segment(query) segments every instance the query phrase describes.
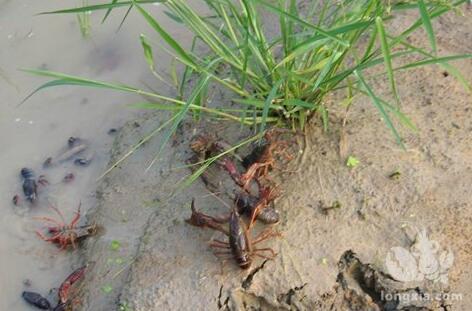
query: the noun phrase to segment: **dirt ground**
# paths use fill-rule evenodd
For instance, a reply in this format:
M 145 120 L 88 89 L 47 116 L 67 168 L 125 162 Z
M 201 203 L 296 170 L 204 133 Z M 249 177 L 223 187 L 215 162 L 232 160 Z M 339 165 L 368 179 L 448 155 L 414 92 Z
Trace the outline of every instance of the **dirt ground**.
M 190 173 L 184 162 L 190 157 L 188 140 L 203 127 L 216 131 L 231 143 L 243 138 L 248 134 L 223 124 L 199 124 L 197 129 L 187 122 L 169 148 L 165 149 L 156 165 L 146 171 L 158 148 L 161 136 L 157 135 L 107 176 L 98 190 L 99 204 L 89 216 L 91 220 L 104 226 L 106 232 L 95 240 L 89 241 L 83 258 L 92 267 L 87 279 L 83 310 L 110 310 L 110 305 L 123 310 L 346 310 L 352 308 L 340 300 L 347 299 L 336 280 L 340 271 L 338 262 L 345 251 L 352 250 L 365 262 L 384 272 L 387 255 L 392 247 L 410 248 L 415 241 L 415 230 L 426 230 L 429 238 L 454 254 L 454 262 L 448 271 L 449 285 L 439 288 L 443 292 L 463 294 L 461 299 L 429 305 L 431 309 L 466 310 L 472 305 L 471 240 L 472 235 L 470 193 L 472 181 L 472 148 L 471 97 L 454 78 L 437 65 L 398 73 L 397 77 L 403 110 L 419 129 L 416 133 L 402 128 L 407 150 L 399 147 L 368 98 L 358 98 L 350 111 L 345 129 L 340 128 L 345 113 L 336 107 L 336 98 L 332 97 L 331 126 L 327 133 L 323 132 L 318 121 L 314 120 L 307 126 L 305 138 L 299 141 L 299 154 L 286 169 L 294 172 L 278 174 L 277 180 L 283 187 L 283 195 L 274 203 L 282 218 L 276 227 L 282 234 L 281 238 L 269 240 L 264 244 L 279 253 L 273 261 L 256 261 L 248 271 L 242 271 L 230 261 L 224 265 L 210 251 L 208 243 L 216 234 L 190 226 L 183 221 L 190 216 L 190 202 L 194 197 L 200 210 L 213 214 L 225 211 L 226 207 L 208 193 L 200 179 L 186 189 L 175 194 L 176 184 Z M 435 21 L 439 53 L 445 55 L 472 52 L 472 15 L 469 9 L 463 17 L 450 14 Z M 162 116 L 149 115 L 122 128 L 114 144 L 111 163 L 117 160 L 135 143 L 163 120 Z M 455 62 L 466 78 L 472 79 L 472 61 Z M 414 19 L 411 15 L 392 20 L 392 29 Z M 384 78 L 374 82 L 376 89 L 387 94 L 388 84 Z M 350 169 L 345 163 L 349 154 L 360 160 L 359 166 Z M 411 39 L 424 46 L 429 46 L 422 32 Z M 336 203 L 340 208 L 323 210 Z

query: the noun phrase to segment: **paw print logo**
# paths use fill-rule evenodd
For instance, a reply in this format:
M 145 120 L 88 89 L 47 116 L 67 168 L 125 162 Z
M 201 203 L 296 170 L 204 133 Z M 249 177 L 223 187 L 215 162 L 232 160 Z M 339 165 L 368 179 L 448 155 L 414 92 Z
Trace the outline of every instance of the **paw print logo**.
M 391 248 L 386 257 L 385 264 L 390 275 L 395 279 L 402 282 L 419 281 L 427 280 L 435 282 L 440 282 L 444 285 L 448 285 L 448 270 L 451 268 L 454 261 L 454 256 L 452 252 L 448 250 L 441 251 L 440 245 L 435 241 L 429 239 L 425 229 L 421 231 L 417 231 L 416 237 L 414 242 L 409 249 L 397 246 Z

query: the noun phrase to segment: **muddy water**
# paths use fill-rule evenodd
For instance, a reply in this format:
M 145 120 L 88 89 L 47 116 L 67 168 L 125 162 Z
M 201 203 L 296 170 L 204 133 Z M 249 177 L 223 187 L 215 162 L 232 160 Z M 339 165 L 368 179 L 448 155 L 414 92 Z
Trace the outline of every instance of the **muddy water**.
M 40 68 L 108 81 L 118 81 L 132 85 L 157 85 L 147 71 L 138 36 L 141 31 L 149 29 L 135 12 L 131 13 L 121 31 L 115 31 L 125 11 L 116 11 L 104 26 L 99 23 L 104 13 L 93 13 L 91 36 L 85 39 L 81 35 L 75 15 L 35 16 L 38 12 L 61 8 L 57 2 L 51 1 L 0 0 L 0 173 L 0 198 L 1 206 L 0 229 L 0 310 L 24 310 L 28 308 L 20 297 L 22 290 L 28 289 L 45 294 L 59 283 L 70 271 L 74 252 L 59 252 L 57 248 L 39 239 L 33 231 L 41 228 L 41 223 L 33 217 L 46 215 L 56 217 L 47 206 L 52 203 L 64 213 L 66 220 L 70 220 L 80 201 L 84 210 L 94 205 L 94 191 L 97 178 L 106 167 L 108 151 L 114 138 L 106 132 L 111 128 L 118 128 L 128 119 L 139 112 L 125 105 L 142 100 L 136 96 L 109 91 L 76 87 L 58 87 L 39 93 L 19 107 L 20 101 L 45 80 L 17 70 L 21 68 Z M 90 167 L 77 167 L 70 161 L 46 170 L 41 165 L 48 156 L 53 156 L 65 146 L 70 135 L 80 137 L 90 142 L 89 150 L 95 154 Z M 10 202 L 15 193 L 21 194 L 19 171 L 24 166 L 34 169 L 38 175 L 45 174 L 52 185 L 40 190 L 40 201 L 33 207 L 23 201 L 18 207 Z M 65 184 L 60 181 L 69 171 L 77 176 L 72 183 Z M 31 286 L 27 287 L 23 284 L 24 280 L 30 280 Z M 151 6 L 150 10 L 161 10 L 156 6 Z

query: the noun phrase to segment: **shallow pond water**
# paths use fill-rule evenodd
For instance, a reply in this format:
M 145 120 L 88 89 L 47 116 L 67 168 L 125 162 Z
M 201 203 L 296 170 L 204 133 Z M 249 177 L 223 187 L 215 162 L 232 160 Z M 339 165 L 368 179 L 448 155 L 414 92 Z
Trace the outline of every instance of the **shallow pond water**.
M 82 212 L 93 206 L 96 180 L 106 167 L 108 159 L 107 155 L 114 138 L 108 132 L 110 128 L 118 128 L 127 120 L 140 112 L 125 106 L 130 103 L 142 100 L 136 96 L 107 90 L 76 87 L 57 87 L 40 92 L 21 105 L 22 100 L 46 79 L 17 70 L 21 68 L 41 68 L 101 80 L 127 83 L 131 85 L 156 85 L 147 70 L 139 40 L 139 32 L 149 29 L 139 15 L 132 11 L 121 31 L 116 31 L 125 11 L 119 10 L 102 26 L 99 22 L 105 12 L 95 13 L 91 16 L 91 37 L 83 38 L 75 15 L 35 15 L 35 13 L 72 6 L 72 1 L 66 4 L 50 1 L 0 0 L 0 151 L 0 200 L 1 204 L 0 231 L 0 310 L 24 310 L 29 307 L 21 300 L 21 292 L 26 289 L 39 292 L 46 295 L 51 288 L 56 287 L 72 270 L 71 264 L 77 252 L 60 252 L 58 248 L 39 239 L 34 231 L 42 227 L 41 222 L 33 217 L 48 216 L 57 217 L 47 205 L 51 203 L 64 213 L 66 221 L 72 218 L 81 201 Z M 70 160 L 50 169 L 43 169 L 42 164 L 47 157 L 55 155 L 66 146 L 69 136 L 84 138 L 90 145 L 89 151 L 93 153 L 93 160 L 89 167 L 78 167 Z M 51 184 L 40 190 L 38 203 L 33 207 L 25 202 L 21 189 L 20 170 L 23 166 L 31 168 L 38 174 L 45 174 Z M 74 182 L 66 184 L 60 182 L 67 172 L 75 174 Z M 13 205 L 12 198 L 17 192 L 23 200 L 17 207 Z M 23 283 L 27 279 L 32 284 L 27 288 Z M 150 10 L 161 10 L 156 6 L 151 6 Z

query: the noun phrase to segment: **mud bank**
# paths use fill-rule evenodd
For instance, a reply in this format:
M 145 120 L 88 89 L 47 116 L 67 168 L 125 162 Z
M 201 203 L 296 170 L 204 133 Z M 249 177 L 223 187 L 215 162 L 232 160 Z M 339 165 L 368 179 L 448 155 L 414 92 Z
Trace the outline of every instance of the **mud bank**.
M 151 170 L 145 171 L 159 148 L 160 136 L 156 136 L 105 177 L 98 191 L 99 204 L 89 216 L 90 220 L 103 225 L 107 231 L 96 240 L 88 242 L 83 258 L 94 268 L 87 278 L 83 310 L 109 310 L 121 306 L 122 310 L 228 310 L 276 309 L 297 310 L 334 310 L 346 308 L 345 302 L 354 298 L 339 290 L 340 257 L 348 250 L 353 250 L 361 260 L 387 273 L 395 272 L 395 264 L 387 260 L 395 246 L 408 251 L 420 248 L 424 229 L 429 241 L 435 240 L 415 258 L 419 271 L 410 278 L 417 286 L 441 293 L 457 293 L 462 297 L 429 304 L 430 309 L 450 308 L 454 310 L 466 310 L 471 304 L 472 275 L 468 268 L 472 259 L 470 239 L 472 232 L 471 222 L 470 187 L 472 180 L 472 149 L 471 97 L 453 77 L 439 67 L 427 67 L 400 73 L 397 77 L 404 111 L 418 127 L 418 133 L 403 131 L 407 150 L 399 147 L 368 99 L 359 97 L 350 111 L 346 127 L 341 126 L 345 114 L 333 104 L 330 116 L 332 125 L 328 133 L 323 132 L 315 119 L 308 125 L 305 138 L 300 144 L 301 153 L 287 169 L 295 172 L 276 179 L 283 187 L 283 194 L 275 203 L 282 220 L 277 226 L 283 237 L 267 241 L 266 245 L 271 247 L 279 254 L 273 261 L 256 261 L 249 271 L 242 271 L 230 262 L 222 267 L 208 248 L 208 242 L 215 234 L 188 225 L 183 221 L 190 216 L 189 202 L 195 197 L 200 209 L 210 214 L 224 211 L 226 207 L 209 194 L 200 179 L 185 190 L 174 194 L 177 184 L 190 173 L 185 163 L 190 155 L 188 144 L 190 138 L 203 127 L 217 132 L 232 143 L 248 135 L 225 124 L 200 124 L 196 129 L 187 122 Z M 442 55 L 472 52 L 472 15 L 468 10 L 465 17 L 449 15 L 435 21 L 439 50 Z M 128 149 L 164 120 L 162 116 L 149 115 L 145 118 L 131 122 L 121 129 L 112 150 L 112 163 L 124 155 Z M 449 283 L 429 276 L 420 266 L 429 250 L 429 256 L 439 263 Z M 457 64 L 466 78 L 472 77 L 472 65 L 469 60 Z M 347 168 L 345 161 L 350 154 L 361 161 L 355 168 Z M 454 254 L 452 266 L 438 259 L 445 252 Z M 404 16 L 393 21 L 392 26 L 408 23 L 414 17 Z M 375 85 L 387 93 L 388 83 L 383 80 Z M 367 302 L 376 300 L 361 288 L 367 296 Z

